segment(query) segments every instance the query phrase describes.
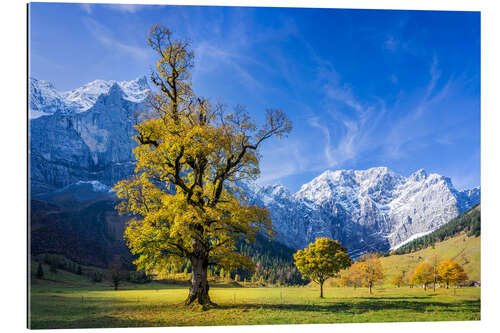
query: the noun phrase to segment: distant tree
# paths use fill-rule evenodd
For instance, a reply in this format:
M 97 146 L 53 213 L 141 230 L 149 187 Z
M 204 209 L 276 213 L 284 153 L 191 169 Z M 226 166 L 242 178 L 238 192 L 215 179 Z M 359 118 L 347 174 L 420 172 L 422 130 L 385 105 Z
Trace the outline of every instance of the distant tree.
M 352 262 L 350 256 L 346 253 L 347 249 L 341 246 L 341 243 L 327 238 L 317 238 L 315 242 L 309 244 L 309 248 L 303 250 L 299 250 L 294 254 L 295 264 L 305 278 L 309 278 L 320 285 L 320 297 L 323 298 L 323 283 L 329 278 L 336 277 L 339 271 L 350 266 Z
M 399 288 L 400 286 L 405 284 L 404 278 L 403 274 L 399 274 L 395 276 L 391 282 L 391 283 Z
M 405 284 L 410 288 L 413 288 L 414 285 L 411 279 L 412 274 L 409 274 L 405 276 L 404 279 Z
M 119 256 L 115 256 L 108 265 L 108 279 L 111 280 L 112 284 L 113 284 L 114 290 L 118 290 L 118 287 L 121 281 L 125 280 L 126 276 L 127 276 L 126 272 L 123 267 L 123 264 Z
M 468 279 L 467 275 L 459 264 L 450 259 L 445 259 L 440 262 L 437 268 L 438 274 L 441 281 L 445 283 L 447 289 L 451 285 L 460 283 Z
M 76 274 L 81 275 L 82 275 L 82 269 L 81 265 L 78 265 L 76 272 Z
M 351 286 L 355 289 L 362 286 L 362 273 L 359 261 L 356 261 L 347 269 L 341 272 L 341 274 L 340 285 L 345 287 L 350 286 Z
M 37 268 L 37 270 L 36 274 L 37 278 L 42 279 L 44 275 L 43 266 L 42 268 L 42 264 L 40 261 Z
M 345 273 L 341 273 L 340 279 L 339 281 L 339 285 L 343 287 L 346 287 L 351 286 L 350 280 L 348 275 L 348 271 L 343 272 Z
M 383 270 L 381 262 L 378 255 L 369 253 L 359 259 L 359 265 L 360 277 L 362 285 L 368 287 L 371 295 L 373 286 L 384 278 Z
M 419 264 L 415 269 L 413 273 L 410 278 L 413 285 L 422 285 L 424 286 L 424 290 L 426 290 L 428 285 L 433 282 L 432 266 L 429 263 L 426 262 Z
M 432 255 L 429 260 L 429 264 L 431 265 L 431 272 L 433 287 L 433 291 L 437 290 L 436 289 L 436 286 L 437 284 L 440 280 L 438 269 L 438 268 L 440 261 L 439 257 L 435 254 L 436 255 Z
M 97 283 L 102 281 L 102 278 L 103 276 L 101 272 L 96 271 L 91 275 L 92 281 L 93 282 Z
M 52 258 L 52 260 L 50 260 L 49 269 L 51 273 L 57 273 L 57 264 L 55 258 Z

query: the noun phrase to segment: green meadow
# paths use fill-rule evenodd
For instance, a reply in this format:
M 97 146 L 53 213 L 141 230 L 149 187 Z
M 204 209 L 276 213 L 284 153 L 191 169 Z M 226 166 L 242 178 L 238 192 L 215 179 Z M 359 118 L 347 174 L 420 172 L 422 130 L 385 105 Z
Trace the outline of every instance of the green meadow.
M 313 284 L 303 287 L 257 287 L 231 282 L 211 284 L 210 297 L 218 306 L 205 311 L 184 306 L 183 302 L 187 296 L 188 287 L 185 281 L 172 281 L 164 283 L 159 281 L 143 284 L 122 283 L 116 292 L 109 281 L 93 283 L 87 277 L 60 270 L 56 273 L 50 272 L 49 266 L 44 265 L 44 279 L 38 279 L 32 276 L 30 314 L 31 327 L 36 329 L 49 328 L 132 327 L 170 326 L 288 324 L 441 321 L 480 320 L 480 298 L 481 288 L 437 288 L 435 292 L 431 289 L 425 291 L 421 288 L 393 287 L 389 281 L 402 270 L 410 270 L 433 254 L 437 254 L 442 258 L 453 258 L 463 265 L 470 279 L 480 281 L 480 237 L 468 237 L 462 234 L 455 237 L 420 251 L 404 255 L 392 255 L 381 259 L 385 276 L 383 283 L 379 284 L 371 296 L 366 288 L 350 288 L 336 287 L 335 281 L 327 281 L 324 300 L 319 298 L 319 287 Z M 32 272 L 36 270 L 36 264 L 32 264 Z
M 110 286 L 80 287 L 39 285 L 31 287 L 31 328 L 65 328 L 167 326 L 285 324 L 378 322 L 480 320 L 480 288 L 439 289 L 434 292 L 416 288 L 377 288 L 372 296 L 366 289 L 338 288 L 326 288 L 324 300 L 319 298 L 319 289 L 315 287 L 285 287 L 238 288 L 221 285 L 211 287 L 210 294 L 212 299 L 219 306 L 205 311 L 185 307 L 182 303 L 187 295 L 187 286 L 166 285 L 155 282 L 133 288 L 125 285 L 123 290 L 113 291 Z

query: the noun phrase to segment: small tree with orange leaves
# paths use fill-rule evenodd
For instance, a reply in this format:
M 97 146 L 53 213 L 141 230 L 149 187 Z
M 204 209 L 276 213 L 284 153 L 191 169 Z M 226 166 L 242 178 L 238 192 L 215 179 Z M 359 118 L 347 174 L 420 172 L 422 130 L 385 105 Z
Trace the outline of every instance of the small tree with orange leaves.
M 433 282 L 432 266 L 429 263 L 425 262 L 420 264 L 415 268 L 415 269 L 413 273 L 410 277 L 412 284 L 417 285 L 422 285 L 424 286 L 424 290 L 426 290 L 428 285 Z
M 384 278 L 383 270 L 382 267 L 381 262 L 377 254 L 372 253 L 368 253 L 361 257 L 361 259 L 355 264 L 358 264 L 361 276 L 362 285 L 368 287 L 371 295 L 372 293 L 372 289 L 375 284 L 380 281 Z
M 440 262 L 437 268 L 439 278 L 446 286 L 447 289 L 450 285 L 460 283 L 468 279 L 467 275 L 459 264 L 450 259 L 445 259 Z

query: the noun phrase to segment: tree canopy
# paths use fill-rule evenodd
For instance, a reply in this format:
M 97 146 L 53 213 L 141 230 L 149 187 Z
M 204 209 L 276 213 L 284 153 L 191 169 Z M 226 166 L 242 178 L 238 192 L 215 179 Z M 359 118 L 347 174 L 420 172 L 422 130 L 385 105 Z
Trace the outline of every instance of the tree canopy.
M 440 262 L 437 268 L 438 275 L 441 282 L 445 283 L 447 289 L 450 285 L 457 284 L 463 282 L 468 279 L 468 276 L 460 265 L 451 259 L 445 259 Z
M 425 290 L 426 288 L 427 290 L 427 286 L 434 281 L 433 270 L 432 266 L 428 263 L 427 262 L 423 262 L 418 265 L 410 277 L 411 283 L 414 285 L 423 285 Z
M 360 273 L 361 284 L 369 289 L 371 295 L 373 286 L 384 278 L 383 270 L 381 262 L 378 255 L 373 253 L 367 253 L 360 258 L 356 263 L 357 267 L 359 265 L 358 269 Z
M 405 280 L 403 274 L 398 274 L 391 280 L 391 284 L 397 286 L 398 288 L 403 285 L 405 285 Z
M 347 249 L 341 246 L 340 242 L 332 240 L 328 238 L 317 238 L 315 242 L 309 244 L 309 247 L 303 250 L 298 250 L 294 255 L 295 263 L 298 269 L 305 278 L 309 278 L 320 285 L 321 292 L 319 297 L 323 297 L 323 283 L 329 278 L 335 277 L 340 270 L 350 266 L 352 262 L 350 256 L 346 253 Z
M 186 303 L 191 303 L 197 298 L 200 304 L 210 304 L 206 274 L 208 265 L 218 265 L 229 269 L 240 266 L 249 267 L 253 265 L 250 259 L 236 252 L 236 240 L 241 239 L 252 240 L 258 232 L 272 236 L 272 225 L 268 210 L 249 204 L 237 185 L 237 181 L 257 178 L 259 174 L 259 148 L 264 141 L 272 137 L 281 138 L 291 131 L 291 123 L 280 109 L 266 109 L 266 122 L 259 129 L 244 106 L 237 106 L 230 110 L 221 103 L 215 104 L 194 94 L 189 70 L 194 66 L 194 54 L 187 40 L 173 40 L 171 31 L 159 25 L 151 27 L 147 41 L 159 58 L 151 75 L 151 80 L 156 88 L 150 99 L 148 107 L 139 117 L 139 122 L 134 126 L 138 133 L 134 138 L 138 144 L 134 151 L 136 162 L 135 175 L 131 178 L 118 182 L 114 188 L 119 198 L 124 200 L 117 206 L 120 212 L 133 215 L 125 231 L 125 237 L 132 253 L 140 255 L 135 262 L 139 269 L 150 271 L 182 263 L 185 258 L 190 259 L 193 269 L 190 293 Z

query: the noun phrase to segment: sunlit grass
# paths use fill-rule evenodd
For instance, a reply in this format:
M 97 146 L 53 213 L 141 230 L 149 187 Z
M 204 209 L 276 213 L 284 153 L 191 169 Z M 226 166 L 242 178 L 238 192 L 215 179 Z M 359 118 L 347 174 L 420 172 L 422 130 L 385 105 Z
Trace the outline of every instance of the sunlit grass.
M 181 304 L 187 295 L 187 289 L 153 283 L 143 286 L 151 289 L 113 290 L 68 288 L 67 290 L 40 287 L 33 287 L 31 303 L 31 322 L 33 328 L 114 327 L 157 326 L 281 324 L 318 323 L 375 322 L 420 321 L 480 320 L 480 288 L 440 289 L 435 292 L 425 292 L 420 288 L 376 289 L 373 295 L 368 295 L 368 290 L 347 288 L 326 288 L 324 300 L 319 298 L 319 289 L 312 287 L 263 288 L 227 288 L 215 287 L 210 290 L 211 299 L 217 303 L 218 307 L 205 311 L 187 309 Z
M 434 248 L 430 246 L 422 250 L 403 255 L 392 255 L 388 257 L 381 258 L 385 277 L 384 281 L 387 286 L 392 279 L 403 270 L 409 272 L 415 268 L 418 264 L 430 258 L 431 256 L 436 255 L 441 259 L 452 259 L 462 266 L 467 274 L 470 280 L 481 281 L 480 268 L 480 260 L 481 250 L 480 252 L 481 237 L 468 237 L 464 233 L 450 239 L 435 244 Z
M 325 299 L 319 299 L 319 287 L 312 285 L 304 287 L 268 288 L 237 288 L 229 283 L 213 285 L 210 290 L 211 299 L 219 306 L 205 311 L 189 309 L 182 305 L 188 291 L 185 283 L 167 284 L 156 282 L 145 284 L 134 284 L 126 283 L 120 286 L 121 290 L 114 291 L 109 282 L 93 283 L 85 276 L 62 271 L 51 273 L 48 266 L 44 266 L 44 280 L 33 279 L 31 286 L 31 328 L 80 328 L 103 327 L 174 326 L 327 323 L 422 321 L 480 320 L 480 288 L 438 288 L 435 293 L 430 288 L 427 292 L 420 288 L 395 288 L 389 284 L 390 280 L 404 268 L 407 272 L 435 253 L 443 259 L 452 258 L 463 265 L 471 280 L 480 280 L 480 238 L 471 238 L 461 235 L 412 254 L 382 258 L 385 277 L 384 283 L 376 288 L 373 295 L 369 295 L 368 288 L 345 288 L 325 287 Z M 32 271 L 36 270 L 36 264 L 32 264 Z

